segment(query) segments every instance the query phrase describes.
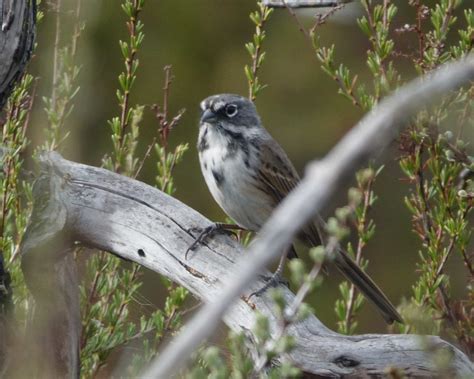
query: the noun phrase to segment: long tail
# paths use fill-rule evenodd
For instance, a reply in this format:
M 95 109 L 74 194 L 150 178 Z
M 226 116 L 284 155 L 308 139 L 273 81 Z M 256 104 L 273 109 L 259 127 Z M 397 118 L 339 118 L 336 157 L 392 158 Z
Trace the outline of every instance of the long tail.
M 340 249 L 336 249 L 333 258 L 333 262 L 340 272 L 357 287 L 360 292 L 371 302 L 376 306 L 387 323 L 391 324 L 395 321 L 403 324 L 403 319 L 389 300 L 379 287 L 375 283 L 350 257 L 347 253 Z M 303 231 L 300 236 L 301 239 L 311 246 L 317 246 L 321 244 L 320 232 L 316 223 L 310 223 Z M 324 221 L 320 220 L 321 224 Z
M 391 324 L 395 321 L 402 323 L 404 323 L 400 315 L 392 304 L 379 287 L 375 283 L 345 252 L 338 250 L 335 254 L 334 263 L 341 273 L 357 287 L 366 298 L 376 306 L 387 323 Z

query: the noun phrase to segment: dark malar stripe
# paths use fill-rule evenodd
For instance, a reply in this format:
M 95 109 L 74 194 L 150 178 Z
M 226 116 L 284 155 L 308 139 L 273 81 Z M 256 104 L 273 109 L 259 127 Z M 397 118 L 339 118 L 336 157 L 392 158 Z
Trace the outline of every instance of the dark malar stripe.
M 197 148 L 199 152 L 202 152 L 208 149 L 209 148 L 209 144 L 207 139 L 207 135 L 208 129 L 206 128 L 203 135 L 201 137 L 198 142 L 198 144 Z
M 228 155 L 232 156 L 236 154 L 240 149 L 247 158 L 249 154 L 249 144 L 247 139 L 245 138 L 243 133 L 231 131 L 232 130 L 223 129 L 223 132 L 229 136 L 228 151 Z
M 224 181 L 224 175 L 223 177 L 222 172 L 218 172 L 217 170 L 213 169 L 212 170 L 212 174 L 214 178 L 217 185 L 220 186 Z

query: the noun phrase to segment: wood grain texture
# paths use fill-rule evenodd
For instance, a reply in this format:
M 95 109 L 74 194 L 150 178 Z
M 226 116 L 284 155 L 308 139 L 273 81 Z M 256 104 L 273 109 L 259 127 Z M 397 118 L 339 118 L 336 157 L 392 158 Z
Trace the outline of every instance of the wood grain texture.
M 216 301 L 224 284 L 233 279 L 236 262 L 242 259 L 252 259 L 235 240 L 225 235 L 216 236 L 185 259 L 186 248 L 195 240 L 189 228 L 210 226 L 210 221 L 181 202 L 148 185 L 105 170 L 68 161 L 56 153 L 46 153 L 41 156 L 42 174 L 35 187 L 35 212 L 27 235 L 22 245 L 22 258 L 27 278 L 36 278 L 35 283 L 46 271 L 44 267 L 64 264 L 72 241 L 79 241 L 84 245 L 109 251 L 125 259 L 134 261 L 186 287 L 198 298 L 206 302 Z M 312 316 L 304 321 L 291 326 L 289 332 L 296 337 L 296 347 L 288 357 L 309 377 L 360 377 L 366 375 L 383 377 L 389 368 L 398 367 L 409 377 L 433 377 L 437 369 L 429 354 L 422 347 L 418 335 L 371 335 L 344 336 L 329 330 L 316 317 Z M 269 294 L 248 300 L 243 296 L 226 313 L 224 321 L 233 330 L 246 332 L 250 340 L 256 309 L 270 318 L 272 330 L 277 331 L 276 319 Z M 429 336 L 424 339 L 428 346 L 448 350 L 453 356 L 451 371 L 452 375 L 473 375 L 473 365 L 463 353 L 438 337 Z M 56 291 L 65 293 L 57 296 L 61 299 L 75 299 L 78 290 L 72 269 L 70 285 L 56 286 Z M 263 283 L 258 279 L 250 284 L 244 295 L 261 287 Z M 286 287 L 281 288 L 288 303 L 295 297 Z M 73 334 L 63 336 L 69 345 L 78 341 Z M 68 304 L 72 313 L 79 311 L 74 304 Z M 37 302 L 45 301 L 39 296 Z

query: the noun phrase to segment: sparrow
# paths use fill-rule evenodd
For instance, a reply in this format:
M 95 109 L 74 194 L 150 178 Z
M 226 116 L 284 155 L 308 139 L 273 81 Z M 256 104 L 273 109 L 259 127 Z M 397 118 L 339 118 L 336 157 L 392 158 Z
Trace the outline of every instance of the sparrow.
M 204 99 L 200 104 L 201 114 L 197 147 L 201 169 L 206 183 L 214 199 L 229 217 L 235 221 L 236 225 L 219 223 L 204 229 L 187 251 L 194 249 L 197 245 L 214 232 L 235 228 L 258 232 L 281 201 L 298 185 L 300 178 L 292 163 L 283 149 L 262 125 L 254 103 L 245 97 L 233 94 L 218 94 Z M 386 296 L 374 282 L 352 259 L 344 250 L 338 248 L 331 260 L 343 275 L 355 285 L 367 299 L 375 305 L 387 323 L 402 322 L 402 318 Z M 300 232 L 298 239 L 310 247 L 321 245 L 320 231 L 324 225 L 321 217 L 318 216 Z M 282 272 L 286 256 L 292 259 L 296 254 L 292 246 L 283 255 L 274 277 Z

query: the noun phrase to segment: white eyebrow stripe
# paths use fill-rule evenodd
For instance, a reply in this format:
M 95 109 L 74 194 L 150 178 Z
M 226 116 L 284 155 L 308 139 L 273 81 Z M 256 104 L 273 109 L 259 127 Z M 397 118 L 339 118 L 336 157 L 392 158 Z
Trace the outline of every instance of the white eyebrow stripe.
M 204 100 L 200 102 L 200 107 L 202 111 L 206 110 L 207 108 L 206 100 Z
M 226 104 L 224 101 L 220 100 L 217 101 L 212 104 L 214 110 L 217 111 L 218 111 L 223 108 Z

